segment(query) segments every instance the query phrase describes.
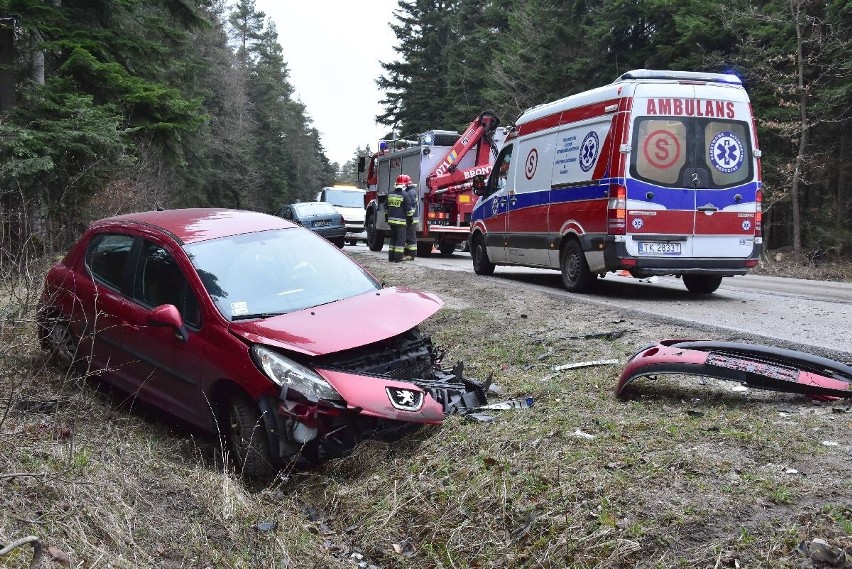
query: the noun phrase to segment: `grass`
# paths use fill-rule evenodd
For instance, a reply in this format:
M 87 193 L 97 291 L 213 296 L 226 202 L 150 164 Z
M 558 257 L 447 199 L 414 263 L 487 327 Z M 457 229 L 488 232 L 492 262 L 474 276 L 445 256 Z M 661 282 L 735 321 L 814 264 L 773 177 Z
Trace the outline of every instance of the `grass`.
M 565 363 L 613 358 L 623 362 L 641 345 L 665 336 L 689 337 L 689 331 L 531 293 L 521 303 L 516 286 L 494 279 L 424 269 L 410 263 L 401 268 L 373 260 L 368 268 L 386 282 L 434 291 L 447 302 L 444 308 L 422 326 L 445 351 L 447 367 L 462 359 L 470 376 L 483 378 L 492 373 L 504 399 L 533 396 L 532 408 L 492 412 L 493 422 L 479 423 L 457 415 L 393 444 L 375 441 L 362 444 L 352 455 L 307 471 L 284 471 L 274 480 L 246 485 L 227 468 L 215 441 L 141 405 L 118 405 L 120 399 L 88 380 L 63 376 L 47 366 L 34 338 L 31 306 L 22 303 L 2 325 L 6 348 L 0 362 L 0 544 L 34 534 L 49 548 L 44 567 L 61 567 L 63 553 L 73 567 L 353 567 L 358 559 L 381 568 L 589 567 L 800 567 L 805 560 L 794 550 L 800 541 L 821 538 L 852 553 L 852 481 L 848 442 L 852 416 L 842 405 L 814 404 L 799 396 L 755 391 L 733 392 L 722 382 L 700 382 L 676 376 L 637 380 L 626 401 L 612 396 L 620 365 L 599 366 L 557 372 L 552 368 Z M 30 552 L 23 547 L 0 559 L 0 567 L 28 567 Z M 582 336 L 613 329 L 634 330 L 615 339 Z M 57 400 L 54 407 L 22 406 L 22 402 Z M 824 440 L 840 441 L 837 447 L 822 446 Z

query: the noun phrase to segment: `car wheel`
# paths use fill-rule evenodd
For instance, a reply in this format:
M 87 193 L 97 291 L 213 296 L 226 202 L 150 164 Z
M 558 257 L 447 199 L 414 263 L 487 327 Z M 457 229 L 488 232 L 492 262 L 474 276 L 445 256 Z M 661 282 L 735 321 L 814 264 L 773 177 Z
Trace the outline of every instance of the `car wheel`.
M 716 291 L 719 287 L 723 277 L 703 275 L 683 275 L 683 281 L 688 291 L 694 294 L 710 294 Z
M 572 239 L 567 243 L 562 252 L 560 260 L 560 265 L 563 284 L 566 290 L 570 292 L 583 292 L 589 289 L 596 277 L 590 271 L 581 246 L 579 242 Z
M 271 474 L 272 468 L 268 438 L 257 404 L 241 394 L 235 394 L 229 400 L 227 406 L 227 415 L 225 424 L 227 439 L 243 477 L 251 478 Z
M 69 323 L 64 320 L 53 317 L 48 317 L 39 321 L 39 334 L 42 340 L 42 344 L 49 352 L 49 362 L 62 370 L 69 370 L 75 362 L 78 346 L 78 342 L 74 336 Z
M 333 240 L 333 242 L 337 247 L 342 249 L 344 247 L 345 243 L 345 239 L 341 238 Z
M 367 245 L 371 251 L 381 251 L 384 245 L 385 236 L 383 231 L 376 229 L 375 214 L 373 213 L 368 216 L 366 224 L 367 240 Z
M 350 246 L 356 246 L 357 244 L 357 240 L 349 240 L 347 244 Z
M 452 255 L 456 249 L 456 244 L 451 242 L 442 242 L 438 244 L 438 248 L 442 257 L 448 257 Z
M 482 235 L 477 234 L 473 239 L 472 246 L 472 257 L 474 272 L 478 275 L 488 276 L 493 274 L 496 266 L 490 262 Z

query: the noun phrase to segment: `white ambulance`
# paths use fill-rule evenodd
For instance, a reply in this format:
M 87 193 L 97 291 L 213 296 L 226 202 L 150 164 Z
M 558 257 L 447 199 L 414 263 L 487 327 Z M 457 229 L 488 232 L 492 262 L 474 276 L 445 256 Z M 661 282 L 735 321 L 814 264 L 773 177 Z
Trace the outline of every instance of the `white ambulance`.
M 620 76 L 615 83 L 526 110 L 511 130 L 486 182 L 476 184 L 475 193 L 480 196 L 471 218 L 470 249 L 476 274 L 491 275 L 496 265 L 517 265 L 559 269 L 566 289 L 578 292 L 588 289 L 599 275 L 612 271 L 627 271 L 635 277 L 670 275 L 681 276 L 688 291 L 703 294 L 715 292 L 724 276 L 743 275 L 757 265 L 762 245 L 760 153 L 749 99 L 738 77 L 731 75 L 676 71 L 634 70 Z

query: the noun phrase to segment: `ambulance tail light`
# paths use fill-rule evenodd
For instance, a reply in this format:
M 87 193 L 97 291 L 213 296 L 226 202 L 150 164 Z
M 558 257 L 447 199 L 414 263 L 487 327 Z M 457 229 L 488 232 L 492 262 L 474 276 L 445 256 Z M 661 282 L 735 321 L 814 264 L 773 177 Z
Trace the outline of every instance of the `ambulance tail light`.
M 762 237 L 762 190 L 757 190 L 756 193 L 755 200 L 756 204 L 755 209 L 755 237 Z
M 608 210 L 607 214 L 608 222 L 608 233 L 612 235 L 624 235 L 626 232 L 626 187 L 622 185 L 612 184 L 609 189 Z

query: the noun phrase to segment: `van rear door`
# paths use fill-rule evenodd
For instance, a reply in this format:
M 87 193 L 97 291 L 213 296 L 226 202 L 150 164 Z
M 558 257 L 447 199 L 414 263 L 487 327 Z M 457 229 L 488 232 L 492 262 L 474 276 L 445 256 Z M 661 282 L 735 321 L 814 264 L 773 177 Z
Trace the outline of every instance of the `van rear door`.
M 627 252 L 631 255 L 648 258 L 745 258 L 751 254 L 755 244 L 758 181 L 750 107 L 744 89 L 718 84 L 637 84 L 634 94 L 629 173 L 627 177 Z

